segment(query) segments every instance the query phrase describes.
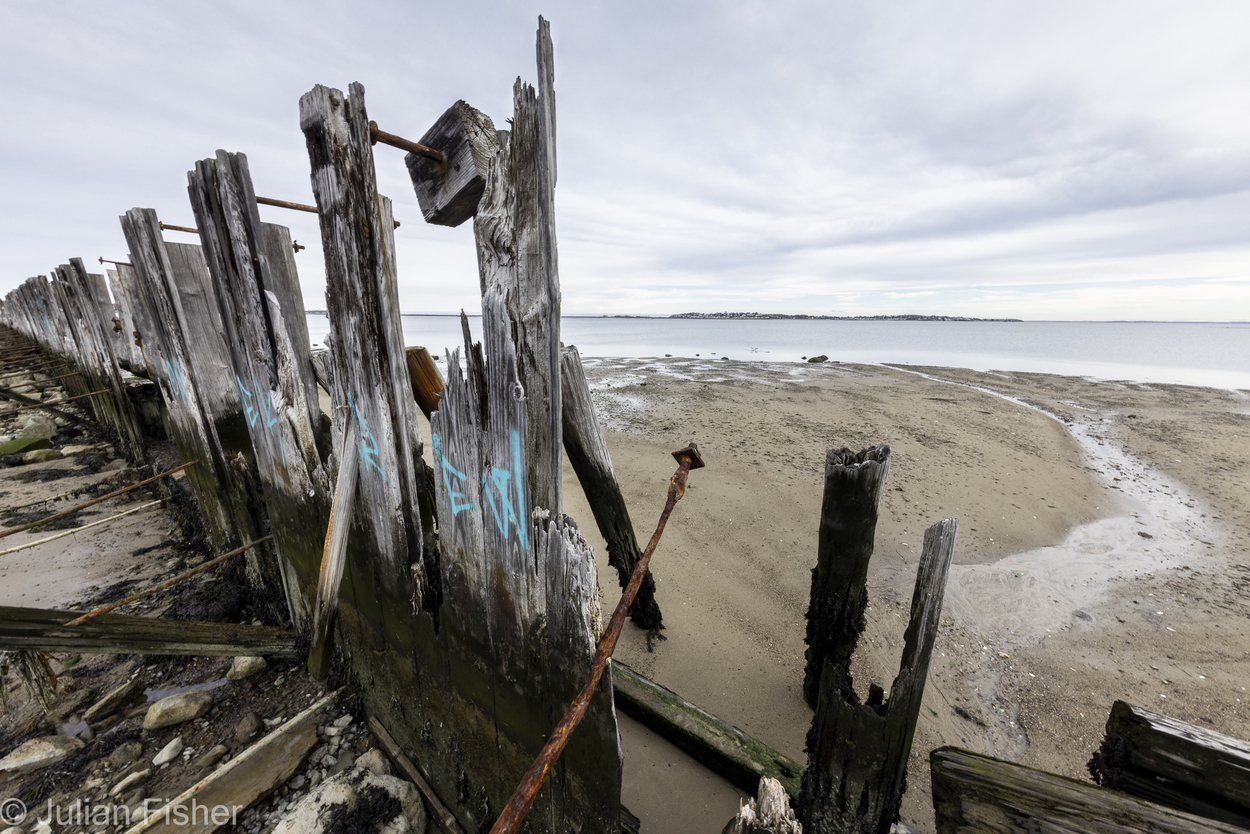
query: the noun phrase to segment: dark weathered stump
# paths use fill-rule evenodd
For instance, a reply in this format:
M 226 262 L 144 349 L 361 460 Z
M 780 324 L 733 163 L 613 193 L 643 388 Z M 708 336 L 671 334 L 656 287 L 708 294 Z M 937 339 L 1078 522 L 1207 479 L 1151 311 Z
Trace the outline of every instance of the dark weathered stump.
M 890 446 L 882 445 L 855 453 L 846 448 L 827 451 L 825 481 L 818 538 L 817 564 L 813 571 L 809 608 L 807 612 L 807 645 L 804 696 L 810 706 L 816 707 L 818 690 L 826 659 L 830 660 L 837 687 L 849 681 L 850 660 L 864 627 L 864 613 L 867 601 L 866 576 L 873 550 L 878 508 L 890 464 Z
M 1091 834 L 1167 834 L 1184 832 L 1233 834 L 1244 829 L 1174 810 L 1107 789 L 952 747 L 941 747 L 930 754 L 933 799 L 938 834 L 1063 834 L 1067 832 L 1087 832 Z
M 847 676 L 828 657 L 825 661 L 815 718 L 807 739 L 808 765 L 803 775 L 800 818 L 806 833 L 813 834 L 886 834 L 896 820 L 905 784 L 906 767 L 925 685 L 933 643 L 935 639 L 949 567 L 954 550 L 958 522 L 946 518 L 926 530 L 899 672 L 885 700 L 882 690 L 871 688 L 867 704 L 860 704 Z

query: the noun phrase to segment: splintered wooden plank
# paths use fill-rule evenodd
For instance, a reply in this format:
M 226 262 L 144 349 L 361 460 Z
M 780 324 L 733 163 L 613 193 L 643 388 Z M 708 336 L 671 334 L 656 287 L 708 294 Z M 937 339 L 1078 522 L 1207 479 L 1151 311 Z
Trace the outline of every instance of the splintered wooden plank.
M 32 650 L 98 653 L 157 654 L 204 656 L 264 656 L 294 658 L 299 656 L 295 633 L 277 628 L 226 623 L 211 623 L 161 619 L 129 615 L 105 614 L 76 626 L 64 625 L 86 612 L 0 606 L 0 650 Z
M 551 64 L 551 43 L 547 21 L 540 18 L 538 36 L 539 91 L 517 78 L 513 92 L 514 111 L 511 132 L 498 132 L 501 147 L 490 160 L 488 182 L 474 222 L 483 295 L 494 286 L 503 298 L 517 342 L 518 379 L 525 393 L 528 415 L 525 444 L 530 460 L 528 481 L 534 509 L 545 509 L 557 518 L 561 512 L 562 450 L 560 363 L 560 299 L 554 213 L 554 93 L 552 76 L 542 68 Z
M 1106 738 L 1091 763 L 1100 784 L 1181 810 L 1250 829 L 1250 743 L 1116 700 L 1106 726 Z
M 419 144 L 445 153 L 445 160 L 442 164 L 409 152 L 405 160 L 423 216 L 427 223 L 455 227 L 474 216 L 484 190 L 489 160 L 496 146 L 496 131 L 489 117 L 461 100 L 451 106 L 421 138 Z
M 1242 828 L 1191 815 L 1107 789 L 953 747 L 941 747 L 930 754 L 933 799 L 938 834 L 1069 834 L 1074 831 L 1095 834 L 1138 834 L 1243 832 Z
M 615 700 L 617 709 L 644 724 L 750 795 L 756 790 L 762 777 L 769 777 L 779 781 L 793 801 L 799 798 L 802 765 L 638 673 L 628 666 L 615 659 L 612 663 Z
M 137 328 L 129 299 L 120 277 L 119 270 L 111 269 L 107 271 L 109 279 L 109 285 L 116 304 L 120 331 L 111 334 L 114 341 L 116 355 L 121 366 L 132 373 L 141 376 L 147 376 L 147 370 L 141 353 L 136 343 Z

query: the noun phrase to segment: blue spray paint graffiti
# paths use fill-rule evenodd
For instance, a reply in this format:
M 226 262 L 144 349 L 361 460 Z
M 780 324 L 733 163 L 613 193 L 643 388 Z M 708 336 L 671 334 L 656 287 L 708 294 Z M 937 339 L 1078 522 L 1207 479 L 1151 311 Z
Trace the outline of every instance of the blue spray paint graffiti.
M 174 395 L 185 399 L 187 397 L 185 385 L 180 368 L 176 361 L 172 366 L 167 358 L 164 362 L 171 390 Z
M 392 481 L 381 468 L 377 461 L 379 450 L 378 445 L 370 429 L 361 416 L 354 402 L 354 398 L 349 394 L 349 404 L 357 422 L 360 438 L 360 454 L 365 463 L 380 474 L 388 484 Z
M 481 474 L 481 484 L 497 528 L 505 540 L 511 536 L 513 530 L 523 550 L 528 551 L 527 513 L 524 493 L 526 484 L 520 436 L 518 430 L 512 430 L 510 436 L 511 470 L 493 467 Z M 453 515 L 478 506 L 458 500 L 465 498 L 464 493 L 452 490 L 450 476 L 467 484 L 468 476 L 456 469 L 443 452 L 440 438 L 434 433 L 433 440 L 436 463 L 443 476 L 444 486 L 451 501 Z
M 253 380 L 253 386 L 257 393 L 257 400 L 264 411 L 266 432 L 277 438 L 281 462 L 285 467 L 285 451 L 280 431 L 275 428 L 278 423 L 269 397 L 260 395 L 260 385 Z M 236 373 L 236 383 L 243 397 L 242 401 L 248 425 L 250 430 L 254 429 L 260 413 L 250 402 L 253 398 L 253 394 L 244 386 Z
M 466 497 L 464 493 L 452 490 L 449 475 L 454 477 L 463 482 L 468 482 L 468 476 L 456 469 L 447 459 L 442 451 L 441 442 L 437 434 L 432 434 L 435 459 L 443 476 L 444 484 L 451 502 L 453 516 L 457 516 L 463 511 L 477 507 L 478 503 L 468 503 L 462 500 Z

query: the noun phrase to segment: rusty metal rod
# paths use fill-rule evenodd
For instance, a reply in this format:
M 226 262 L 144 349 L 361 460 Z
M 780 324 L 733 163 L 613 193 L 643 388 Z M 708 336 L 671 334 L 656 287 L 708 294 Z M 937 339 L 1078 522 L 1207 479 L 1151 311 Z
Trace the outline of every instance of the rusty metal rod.
M 672 453 L 680 464 L 671 479 L 667 500 L 656 529 L 615 609 L 608 628 L 600 641 L 592 661 L 591 676 L 551 733 L 531 768 L 523 778 L 491 830 L 491 834 L 514 834 L 524 819 L 551 768 L 564 749 L 572 733 L 584 715 L 614 650 L 628 611 L 641 585 L 650 561 L 671 513 L 677 502 L 684 494 L 688 471 L 705 466 L 695 444 Z
M 69 398 L 40 403 L 23 405 L 11 410 L 0 412 L 0 417 L 20 411 L 25 410 L 39 408 L 50 408 L 80 399 L 94 396 L 105 393 L 109 393 L 108 389 L 103 389 Z
M 166 471 L 158 475 L 122 488 L 100 497 L 87 501 L 72 508 L 36 521 L 10 529 L 0 531 L 0 539 L 42 524 L 69 516 L 86 508 L 131 491 L 174 474 L 200 462 L 196 460 Z
M 169 230 L 195 234 L 199 233 L 198 228 L 179 226 L 158 221 L 158 225 L 161 230 Z
M 124 511 L 108 517 L 40 539 L 28 542 L 0 551 L 0 556 L 6 555 L 28 549 L 62 538 L 76 534 L 83 531 L 118 519 L 160 504 L 161 500 L 155 500 Z
M 371 144 L 381 143 L 408 151 L 422 157 L 427 158 L 441 165 L 445 164 L 446 158 L 444 153 L 420 144 L 380 130 L 375 120 L 369 122 Z
M 257 196 L 255 201 L 259 204 L 267 205 L 312 213 L 317 214 L 319 209 L 315 206 L 279 200 Z M 394 221 L 394 227 L 398 229 L 401 225 L 399 221 Z M 300 246 L 294 250 L 297 252 L 306 247 Z
M 101 256 L 98 259 L 101 264 L 107 263 L 111 263 L 115 265 L 123 266 L 127 266 L 133 268 L 133 264 L 128 262 L 122 262 L 113 260 L 105 259 Z
M 201 565 L 191 570 L 170 579 L 161 584 L 144 590 L 118 601 L 101 606 L 64 625 L 68 626 L 79 625 L 117 608 L 139 600 L 170 587 L 220 564 L 227 559 L 242 553 L 271 538 L 271 535 L 267 535 Z
M 316 206 L 285 201 L 269 198 L 257 196 L 255 201 L 260 204 L 302 211 L 317 214 L 318 210 Z

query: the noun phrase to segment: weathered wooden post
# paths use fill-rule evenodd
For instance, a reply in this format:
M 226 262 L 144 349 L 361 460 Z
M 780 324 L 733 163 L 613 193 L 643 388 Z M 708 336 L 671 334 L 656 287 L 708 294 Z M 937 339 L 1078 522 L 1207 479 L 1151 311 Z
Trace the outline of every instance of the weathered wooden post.
M 514 88 L 516 129 L 508 143 L 486 142 L 490 163 L 482 200 L 495 210 L 475 222 L 483 288 L 483 346 L 466 345 L 467 374 L 460 372 L 460 350 L 451 353 L 449 378 L 433 420 L 438 546 L 426 533 L 419 437 L 400 330 L 390 203 L 377 193 L 363 88 L 353 84 L 347 95 L 319 86 L 301 99 L 301 124 L 308 142 L 327 264 L 327 309 L 331 321 L 334 400 L 348 407 L 335 415 L 336 433 L 350 419 L 360 434 L 360 461 L 349 564 L 340 596 L 340 634 L 365 691 L 367 708 L 390 732 L 468 831 L 490 825 L 587 676 L 600 627 L 593 560 L 584 542 L 560 511 L 559 289 L 555 270 L 551 204 L 554 104 L 549 67 L 551 46 L 545 22 L 540 22 L 540 78 L 547 79 L 541 97 L 525 84 Z M 528 817 L 533 830 L 615 832 L 619 819 L 620 762 L 610 682 L 605 679 L 555 773 Z
M 799 816 L 805 832 L 812 834 L 887 834 L 898 816 L 907 764 L 939 620 L 948 572 L 954 549 L 958 522 L 948 517 L 927 529 L 915 585 L 900 669 L 884 702 L 881 688 L 871 686 L 868 702 L 861 704 L 844 669 L 828 656 L 825 660 L 818 695 L 816 714 L 807 740 L 808 764 L 803 774 Z
M 563 442 L 565 452 L 579 480 L 608 551 L 609 564 L 616 568 L 621 587 L 627 584 L 641 555 L 627 508 L 617 482 L 605 439 L 596 418 L 580 357 L 575 346 L 565 346 L 562 351 L 561 373 Z M 662 628 L 662 614 L 655 598 L 655 580 L 649 570 L 630 611 L 630 618 L 642 629 Z
M 68 266 L 59 267 L 56 271 L 59 279 L 72 289 L 72 298 L 67 296 L 65 314 L 76 317 L 80 349 L 79 367 L 84 391 L 107 389 L 109 394 L 91 398 L 91 406 L 99 424 L 111 434 L 120 454 L 135 463 L 143 461 L 144 453 L 138 420 L 121 377 L 120 367 L 106 326 L 112 322 L 102 275 L 87 275 L 81 258 L 73 258 Z M 66 390 L 74 390 L 71 383 Z
M 184 305 L 193 307 L 195 317 L 212 321 L 201 279 L 181 270 L 175 274 L 174 257 L 183 266 L 194 265 L 199 248 L 174 245 L 173 252 L 163 241 L 155 211 L 135 207 L 120 219 L 126 238 L 151 333 L 145 333 L 144 350 L 166 405 L 170 434 L 183 460 L 200 460 L 203 464 L 188 471 L 188 480 L 211 547 L 216 550 L 227 550 L 239 543 L 238 520 L 246 517 L 246 507 L 237 507 L 221 435 L 229 440 L 233 452 L 238 450 L 239 441 L 247 437 L 230 416 L 240 396 L 219 378 L 224 367 L 222 337 L 190 348 Z M 195 362 L 206 366 L 202 381 L 195 372 Z M 223 415 L 222 432 L 210 415 Z M 202 392 L 201 383 L 209 386 Z
M 245 155 L 218 151 L 214 158 L 201 160 L 188 175 L 188 188 L 229 358 L 223 374 L 239 400 L 249 441 L 248 451 L 255 463 L 277 555 L 276 563 L 263 563 L 264 583 L 283 594 L 293 624 L 302 629 L 308 616 L 307 600 L 315 584 L 322 541 L 329 512 L 330 472 L 329 426 L 319 409 L 302 297 L 287 228 L 261 222 Z
M 810 602 L 807 614 L 807 661 L 804 683 L 804 696 L 810 706 L 816 708 L 819 687 L 826 659 L 831 660 L 836 686 L 849 685 L 850 660 L 864 626 L 864 612 L 867 600 L 866 577 L 873 550 L 878 507 L 888 474 L 890 459 L 889 445 L 882 445 L 854 453 L 846 448 L 828 451 L 825 468 L 825 482 L 818 539 L 817 565 L 813 570 Z

